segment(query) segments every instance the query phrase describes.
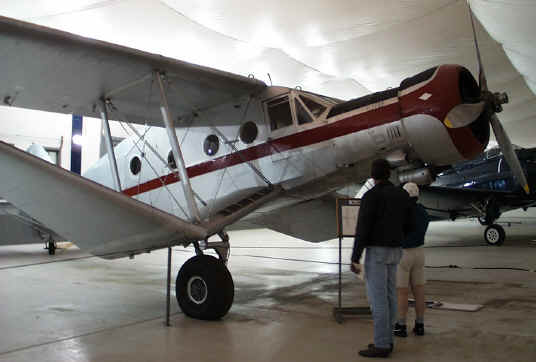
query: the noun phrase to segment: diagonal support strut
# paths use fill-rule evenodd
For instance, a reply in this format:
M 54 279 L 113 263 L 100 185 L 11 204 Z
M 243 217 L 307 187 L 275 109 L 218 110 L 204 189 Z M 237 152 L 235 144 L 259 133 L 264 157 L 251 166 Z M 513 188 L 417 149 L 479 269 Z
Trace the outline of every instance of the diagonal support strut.
M 103 127 L 102 127 L 105 134 L 105 142 L 107 150 L 107 154 L 109 163 L 115 186 L 117 192 L 121 192 L 121 186 L 119 177 L 118 172 L 117 164 L 112 142 L 108 116 L 105 101 L 101 100 L 99 103 L 100 113 Z
M 161 107 L 160 107 L 162 115 L 166 128 L 168 136 L 179 173 L 184 194 L 187 201 L 190 217 L 200 224 L 201 221 L 200 214 L 194 199 L 194 195 L 187 172 L 185 164 L 179 143 L 177 137 L 174 124 L 174 121 L 170 113 L 166 92 L 163 83 L 163 78 L 165 78 L 165 74 L 155 70 L 155 75 L 159 87 L 161 98 Z

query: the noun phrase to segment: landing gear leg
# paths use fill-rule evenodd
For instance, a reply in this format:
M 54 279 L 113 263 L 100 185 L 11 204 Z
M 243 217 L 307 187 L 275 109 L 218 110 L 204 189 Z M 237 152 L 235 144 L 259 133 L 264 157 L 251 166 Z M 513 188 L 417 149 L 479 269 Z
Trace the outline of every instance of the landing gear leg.
M 485 229 L 484 234 L 484 238 L 489 245 L 498 246 L 502 245 L 504 243 L 505 239 L 505 232 L 503 227 L 497 224 L 492 224 Z
M 219 235 L 222 241 L 216 245 L 213 246 L 213 248 L 217 254 L 220 260 L 221 260 L 226 266 L 230 255 L 230 250 L 229 237 L 228 235 L 224 230 L 217 234 Z
M 55 252 L 57 248 L 57 245 L 55 241 L 51 238 L 50 238 L 46 241 L 45 242 L 45 249 L 47 249 L 49 255 L 55 255 Z

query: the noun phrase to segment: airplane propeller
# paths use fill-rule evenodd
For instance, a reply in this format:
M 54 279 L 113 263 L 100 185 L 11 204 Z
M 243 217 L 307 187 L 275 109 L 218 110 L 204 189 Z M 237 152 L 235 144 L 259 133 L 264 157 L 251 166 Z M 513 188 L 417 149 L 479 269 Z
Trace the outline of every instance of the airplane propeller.
M 482 101 L 476 104 L 484 103 L 486 111 L 490 112 L 490 122 L 498 144 L 505 159 L 517 180 L 527 194 L 531 193 L 528 183 L 521 165 L 514 150 L 511 142 L 499 119 L 496 114 L 502 111 L 502 104 L 508 103 L 508 97 L 506 93 L 493 93 L 488 90 L 487 81 L 481 59 L 472 11 L 468 3 L 477 57 L 479 69 L 479 79 L 480 97 Z

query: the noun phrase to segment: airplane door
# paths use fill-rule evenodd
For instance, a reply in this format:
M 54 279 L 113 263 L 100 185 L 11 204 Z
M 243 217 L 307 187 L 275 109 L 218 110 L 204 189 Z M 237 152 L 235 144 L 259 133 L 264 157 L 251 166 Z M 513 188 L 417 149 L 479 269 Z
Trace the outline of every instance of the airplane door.
M 294 111 L 291 102 L 291 96 L 289 92 L 280 96 L 271 99 L 265 102 L 264 107 L 265 113 L 270 126 L 270 139 L 269 143 L 271 148 L 270 165 L 270 172 L 273 182 L 278 183 L 301 177 L 304 171 L 303 162 L 300 161 L 301 149 L 295 147 L 292 136 L 296 131 Z

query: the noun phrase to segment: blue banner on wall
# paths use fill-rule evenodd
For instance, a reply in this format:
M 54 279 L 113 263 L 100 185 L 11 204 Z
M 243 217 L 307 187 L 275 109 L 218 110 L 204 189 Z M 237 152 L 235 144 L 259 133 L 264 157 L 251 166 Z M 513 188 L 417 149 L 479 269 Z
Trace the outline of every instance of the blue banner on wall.
M 72 114 L 72 127 L 71 150 L 71 171 L 76 173 L 81 174 L 81 167 L 82 143 L 82 135 L 83 117 L 80 115 L 76 115 Z

